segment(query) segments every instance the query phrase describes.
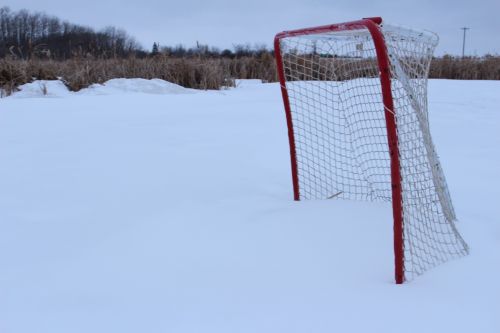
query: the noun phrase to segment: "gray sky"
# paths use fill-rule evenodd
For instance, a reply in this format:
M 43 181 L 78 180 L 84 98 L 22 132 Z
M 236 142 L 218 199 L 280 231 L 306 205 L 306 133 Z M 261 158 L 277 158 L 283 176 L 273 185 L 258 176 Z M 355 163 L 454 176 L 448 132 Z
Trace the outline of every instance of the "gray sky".
M 348 21 L 370 16 L 382 16 L 386 22 L 416 28 L 422 28 L 436 32 L 441 37 L 437 53 L 461 54 L 462 44 L 462 26 L 469 27 L 466 45 L 466 54 L 481 55 L 488 53 L 500 54 L 500 0 L 412 0 L 388 0 L 384 1 L 368 0 L 311 0 L 307 1 L 293 0 L 209 0 L 205 1 L 187 0 L 138 0 L 134 1 L 126 0 L 1 0 L 0 6 L 9 6 L 13 11 L 24 8 L 34 11 L 42 11 L 77 24 L 87 25 L 97 29 L 110 25 L 123 28 L 149 50 L 155 41 L 164 46 L 181 44 L 192 47 L 197 42 L 223 48 L 231 48 L 233 44 L 265 44 L 270 47 L 275 33 L 283 30 Z

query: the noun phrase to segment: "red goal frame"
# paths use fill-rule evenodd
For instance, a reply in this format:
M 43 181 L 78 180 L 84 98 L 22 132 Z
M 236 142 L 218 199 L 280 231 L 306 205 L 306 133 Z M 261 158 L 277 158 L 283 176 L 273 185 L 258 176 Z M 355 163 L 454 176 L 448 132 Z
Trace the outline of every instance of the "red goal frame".
M 282 38 L 330 32 L 363 29 L 367 29 L 371 35 L 376 51 L 384 110 L 390 158 L 392 198 L 394 241 L 395 267 L 395 280 L 398 285 L 405 281 L 404 270 L 403 214 L 402 205 L 402 196 L 401 177 L 396 120 L 391 85 L 391 72 L 386 43 L 380 28 L 382 17 L 373 17 L 350 22 L 280 32 L 276 35 L 274 40 L 275 56 L 286 116 L 290 149 L 292 176 L 294 196 L 294 200 L 300 200 L 300 193 L 296 151 L 292 115 L 287 89 L 280 44 Z

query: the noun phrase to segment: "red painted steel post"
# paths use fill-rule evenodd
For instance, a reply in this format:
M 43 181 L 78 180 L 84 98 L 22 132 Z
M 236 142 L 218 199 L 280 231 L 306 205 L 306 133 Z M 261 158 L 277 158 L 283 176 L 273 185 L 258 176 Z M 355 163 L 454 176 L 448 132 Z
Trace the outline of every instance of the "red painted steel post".
M 397 284 L 402 284 L 404 281 L 404 250 L 403 227 L 402 195 L 400 162 L 396 119 L 391 86 L 391 72 L 389 59 L 385 42 L 383 35 L 377 23 L 368 18 L 365 23 L 366 28 L 370 31 L 375 45 L 380 73 L 380 79 L 384 106 L 391 166 L 391 182 L 392 194 L 394 241 L 395 267 L 395 279 Z
M 298 178 L 298 172 L 296 152 L 294 133 L 292 117 L 288 93 L 286 87 L 286 81 L 281 53 L 280 40 L 280 34 L 276 35 L 274 42 L 275 56 L 277 64 L 277 68 L 285 110 L 287 122 L 290 151 L 291 165 L 292 176 L 294 195 L 294 200 L 300 200 L 300 194 Z

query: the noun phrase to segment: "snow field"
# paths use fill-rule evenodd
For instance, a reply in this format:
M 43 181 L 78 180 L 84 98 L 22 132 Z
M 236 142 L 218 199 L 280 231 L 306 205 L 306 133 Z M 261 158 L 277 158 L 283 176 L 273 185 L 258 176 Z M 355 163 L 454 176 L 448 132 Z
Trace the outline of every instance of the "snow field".
M 500 229 L 498 222 L 500 190 L 499 169 L 500 82 L 431 80 L 429 89 L 431 128 L 460 221 L 458 226 L 472 250 L 468 257 L 447 263 L 402 286 L 393 285 L 392 224 L 389 204 L 333 200 L 293 202 L 285 119 L 278 85 L 243 81 L 234 89 L 218 91 L 193 91 L 162 81 L 120 80 L 72 94 L 57 82 L 47 82 L 47 95 L 39 92 L 40 82 L 0 101 L 0 332 L 44 332 L 402 332 L 497 332 L 500 328 Z

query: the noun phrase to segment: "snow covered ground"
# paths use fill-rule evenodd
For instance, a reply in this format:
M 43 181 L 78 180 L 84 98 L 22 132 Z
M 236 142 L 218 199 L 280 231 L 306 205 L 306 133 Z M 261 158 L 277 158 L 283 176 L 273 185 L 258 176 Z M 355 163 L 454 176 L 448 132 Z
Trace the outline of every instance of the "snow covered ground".
M 234 89 L 219 91 L 193 91 L 159 80 L 118 80 L 72 94 L 57 82 L 34 82 L 12 97 L 0 99 L 0 333 L 136 332 L 274 332 L 500 332 L 500 111 L 500 82 L 430 80 L 431 127 L 459 218 L 458 227 L 471 248 L 469 257 L 447 263 L 402 286 L 393 285 L 392 224 L 389 204 L 327 200 L 323 201 L 293 202 L 285 119 L 278 85 L 243 81 Z

